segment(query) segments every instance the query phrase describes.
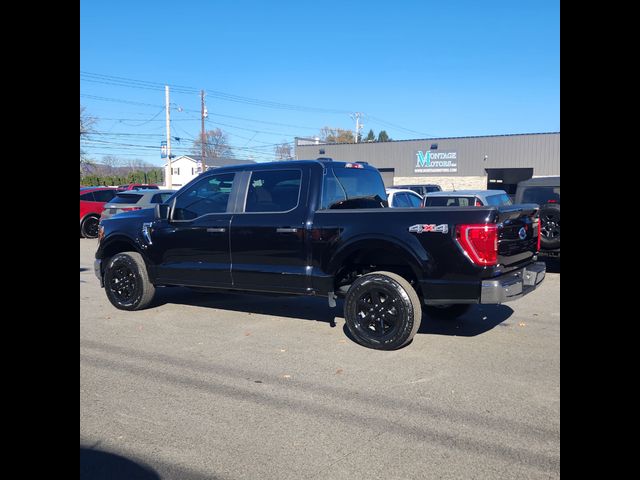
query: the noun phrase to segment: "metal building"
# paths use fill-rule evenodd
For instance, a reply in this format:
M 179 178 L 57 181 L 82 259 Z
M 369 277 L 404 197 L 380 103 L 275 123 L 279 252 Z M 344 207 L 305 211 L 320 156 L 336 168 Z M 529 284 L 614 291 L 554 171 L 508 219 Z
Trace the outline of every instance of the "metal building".
M 324 156 L 343 161 L 366 161 L 383 171 L 392 172 L 393 181 L 389 184 L 426 183 L 443 183 L 443 189 L 456 188 L 487 188 L 487 169 L 497 169 L 532 168 L 534 177 L 560 175 L 560 132 L 544 133 L 465 137 L 437 138 L 381 142 L 338 144 L 323 144 L 311 139 L 296 138 L 295 151 L 295 159 L 311 159 Z

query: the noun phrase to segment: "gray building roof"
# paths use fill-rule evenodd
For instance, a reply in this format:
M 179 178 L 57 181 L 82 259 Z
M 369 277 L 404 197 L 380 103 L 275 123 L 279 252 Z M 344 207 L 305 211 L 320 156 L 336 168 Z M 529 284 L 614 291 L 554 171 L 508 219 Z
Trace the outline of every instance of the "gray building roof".
M 468 176 L 485 176 L 484 168 L 534 168 L 533 175 L 558 175 L 560 171 L 560 132 L 480 136 L 450 137 L 358 143 L 305 145 L 296 143 L 295 154 L 298 159 L 324 156 L 347 162 L 366 161 L 378 168 L 395 168 L 395 177 Z M 431 153 L 429 159 L 436 159 L 434 164 L 428 164 L 426 158 L 427 152 Z M 448 168 L 433 168 L 440 162 Z

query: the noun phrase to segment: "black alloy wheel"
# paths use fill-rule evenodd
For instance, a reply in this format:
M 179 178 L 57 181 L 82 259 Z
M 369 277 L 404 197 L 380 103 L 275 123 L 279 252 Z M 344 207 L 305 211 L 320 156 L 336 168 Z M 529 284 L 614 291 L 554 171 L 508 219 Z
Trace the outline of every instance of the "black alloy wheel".
M 104 286 L 108 299 L 116 308 L 124 310 L 139 310 L 148 306 L 151 302 L 155 293 L 155 286 L 150 282 L 144 260 L 138 252 L 123 252 L 113 256 L 106 264 L 104 275 Z
M 397 293 L 381 287 L 376 287 L 363 291 L 356 301 L 357 303 L 356 324 L 358 329 L 381 339 L 386 336 L 391 336 L 396 332 L 400 324 L 400 315 L 405 313 Z
M 419 328 L 422 316 L 422 312 L 420 300 L 414 288 L 405 278 L 391 272 L 378 271 L 359 276 L 352 284 L 346 294 L 344 311 L 347 328 L 353 337 L 359 344 L 371 348 L 385 350 L 392 350 L 400 348 L 409 343 L 417 332 Z
M 541 247 L 548 249 L 555 249 L 560 247 L 560 204 L 545 204 L 540 210 L 540 239 Z
M 98 236 L 99 218 L 94 216 L 89 216 L 83 220 L 82 225 L 82 233 L 85 238 L 97 238 Z

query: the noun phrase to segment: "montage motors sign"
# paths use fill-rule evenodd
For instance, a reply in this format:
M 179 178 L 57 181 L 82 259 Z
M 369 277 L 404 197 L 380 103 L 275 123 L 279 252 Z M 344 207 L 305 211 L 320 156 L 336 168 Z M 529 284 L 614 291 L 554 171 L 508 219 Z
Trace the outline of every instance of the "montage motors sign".
M 453 151 L 447 152 L 436 152 L 428 150 L 424 152 L 419 149 L 416 153 L 416 163 L 414 169 L 414 173 L 457 173 L 457 152 Z

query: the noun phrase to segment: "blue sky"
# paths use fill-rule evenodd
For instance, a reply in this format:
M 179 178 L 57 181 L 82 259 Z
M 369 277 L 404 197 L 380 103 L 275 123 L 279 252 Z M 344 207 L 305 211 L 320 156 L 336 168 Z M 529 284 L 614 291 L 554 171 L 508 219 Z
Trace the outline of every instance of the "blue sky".
M 86 150 L 98 161 L 106 153 L 161 164 L 159 145 L 165 133 L 163 84 L 179 85 L 190 89 L 172 89 L 172 135 L 182 139 L 172 144 L 174 154 L 189 153 L 192 139 L 199 134 L 200 89 L 207 91 L 207 129 L 220 128 L 226 132 L 237 157 L 258 160 L 273 160 L 273 145 L 300 136 L 315 136 L 323 126 L 353 129 L 355 125 L 348 112 L 363 112 L 364 132 L 385 130 L 394 139 L 560 131 L 559 1 L 424 1 L 366 2 L 248 1 L 244 0 L 164 2 L 80 0 L 80 102 L 98 121 L 96 128 L 100 133 Z M 119 80 L 112 77 L 148 82 L 143 84 Z

